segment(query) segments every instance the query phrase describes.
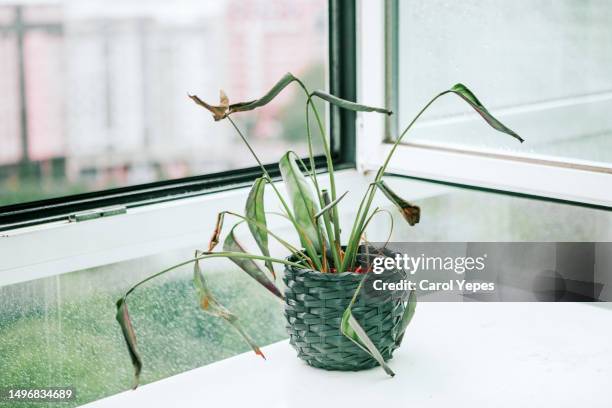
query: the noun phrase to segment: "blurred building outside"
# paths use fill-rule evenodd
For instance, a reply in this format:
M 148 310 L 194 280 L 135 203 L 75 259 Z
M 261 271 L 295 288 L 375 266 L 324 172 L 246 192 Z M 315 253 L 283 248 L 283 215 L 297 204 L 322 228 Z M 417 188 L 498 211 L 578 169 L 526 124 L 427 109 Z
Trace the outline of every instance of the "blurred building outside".
M 301 75 L 324 65 L 326 56 L 326 1 L 228 1 L 214 7 L 200 4 L 198 12 L 192 18 L 160 16 L 155 2 L 147 3 L 129 0 L 113 13 L 97 13 L 96 8 L 104 8 L 107 2 L 91 1 L 78 2 L 4 4 L 0 1 L 0 192 L 18 191 L 33 185 L 33 199 L 55 195 L 54 191 L 38 193 L 48 183 L 74 187 L 75 192 L 96 190 L 251 166 L 255 164 L 230 127 L 223 123 L 215 123 L 208 113 L 195 106 L 186 96 L 194 92 L 216 104 L 219 88 L 224 87 L 232 103 L 261 96 L 288 70 Z M 266 161 L 276 161 L 286 149 L 295 149 L 293 141 L 284 139 L 281 110 L 297 96 L 298 89 L 290 88 L 273 104 L 259 112 L 238 118 Z M 0 193 L 0 205 L 13 203 L 7 199 Z

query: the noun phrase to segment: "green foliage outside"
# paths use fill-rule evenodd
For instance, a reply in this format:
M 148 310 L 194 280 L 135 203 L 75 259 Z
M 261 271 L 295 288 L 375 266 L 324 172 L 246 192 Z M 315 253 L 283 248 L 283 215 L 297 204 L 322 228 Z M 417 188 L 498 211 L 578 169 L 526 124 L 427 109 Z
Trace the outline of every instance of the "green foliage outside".
M 46 387 L 73 386 L 76 390 L 76 400 L 63 403 L 18 403 L 18 407 L 71 407 L 127 390 L 132 382 L 133 371 L 120 330 L 115 319 L 115 302 L 124 288 L 96 288 L 87 284 L 88 277 L 98 274 L 107 275 L 103 267 L 63 275 L 61 286 L 55 281 L 56 277 L 0 288 L 0 384 L 5 387 Z M 140 350 L 145 360 L 141 383 L 148 383 L 248 351 L 250 349 L 227 323 L 204 313 L 199 309 L 189 270 L 183 270 L 181 274 L 156 285 L 145 286 L 135 294 L 129 305 L 139 338 Z M 208 274 L 213 289 L 238 315 L 243 325 L 261 346 L 286 338 L 280 302 L 267 294 L 255 283 L 242 278 L 241 273 L 230 266 L 227 271 Z M 0 407 L 17 406 L 6 401 L 0 403 Z M 65 291 L 65 295 L 56 296 L 55 291 Z M 98 276 L 98 282 L 105 279 Z

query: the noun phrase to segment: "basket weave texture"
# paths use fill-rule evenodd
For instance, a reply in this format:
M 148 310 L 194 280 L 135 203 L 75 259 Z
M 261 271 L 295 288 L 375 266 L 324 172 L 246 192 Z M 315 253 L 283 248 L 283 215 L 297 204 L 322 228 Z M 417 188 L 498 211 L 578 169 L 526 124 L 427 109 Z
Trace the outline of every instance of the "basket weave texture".
M 297 351 L 299 357 L 312 366 L 329 370 L 355 371 L 374 367 L 379 363 L 340 332 L 340 324 L 343 313 L 349 304 L 360 282 L 364 275 L 350 272 L 345 272 L 340 274 L 324 273 L 308 269 L 302 269 L 286 266 L 284 280 L 286 285 L 285 298 L 285 315 L 291 344 Z M 400 320 L 405 308 L 404 303 L 399 299 L 380 298 L 363 295 L 361 291 L 352 309 L 352 313 L 381 353 L 385 361 L 392 357 L 393 351 L 397 348 L 396 341 Z

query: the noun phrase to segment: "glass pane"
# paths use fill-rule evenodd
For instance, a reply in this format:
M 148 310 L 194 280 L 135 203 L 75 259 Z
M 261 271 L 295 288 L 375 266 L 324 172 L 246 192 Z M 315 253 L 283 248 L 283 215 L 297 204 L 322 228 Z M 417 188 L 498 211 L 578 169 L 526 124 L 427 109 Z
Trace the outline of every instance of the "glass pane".
M 492 130 L 460 99 L 450 95 L 436 103 L 405 141 L 438 144 L 453 147 L 496 151 L 508 154 L 533 155 L 606 166 L 612 165 L 612 75 L 612 4 L 604 0 L 519 1 L 511 2 L 500 0 L 485 2 L 470 0 L 458 2 L 436 0 L 399 2 L 399 128 L 404 127 L 432 96 L 458 82 L 465 83 L 496 116 L 527 140 L 523 145 L 508 137 Z
M 21 130 L 20 117 L 20 106 L 13 102 L 18 100 L 19 91 L 18 80 L 17 45 L 16 36 L 0 32 L 0 54 L 7 58 L 0 58 L 0 96 L 0 129 L 0 175 L 4 174 L 1 169 L 19 161 L 22 149 L 20 137 Z
M 133 370 L 120 329 L 115 319 L 115 303 L 131 285 L 151 274 L 193 255 L 193 248 L 75 272 L 0 288 L 0 383 L 3 387 L 32 388 L 70 386 L 75 388 L 76 400 L 60 405 L 67 407 L 75 406 L 129 389 L 133 379 Z M 192 283 L 192 268 L 184 267 L 137 289 L 129 299 L 130 312 L 138 338 L 139 350 L 144 361 L 141 382 L 148 383 L 247 351 L 249 348 L 226 322 L 202 313 Z M 258 284 L 228 262 L 211 260 L 201 263 L 209 284 L 217 299 L 238 316 L 244 328 L 261 347 L 287 337 L 281 303 Z
M 597 286 L 583 285 L 584 278 L 578 278 L 572 268 L 576 263 L 568 262 L 567 268 L 561 263 L 551 269 L 559 273 L 567 282 L 569 292 L 574 292 L 576 301 L 582 295 L 608 302 L 612 301 L 612 272 L 609 266 L 612 253 L 605 249 L 607 244 L 612 241 L 612 209 L 597 209 L 535 199 L 442 185 L 434 183 L 388 177 L 387 182 L 394 190 L 403 192 L 403 197 L 421 207 L 420 223 L 410 227 L 392 204 L 383 205 L 393 214 L 393 226 L 385 215 L 371 223 L 368 229 L 368 239 L 373 242 L 403 243 L 452 242 L 464 243 L 493 242 L 516 242 L 520 243 L 543 242 L 566 244 L 583 243 L 582 248 L 598 248 L 593 264 L 593 258 L 582 257 L 575 261 L 586 268 L 577 275 L 590 278 L 586 281 Z M 506 265 L 497 258 L 495 266 L 504 272 L 503 292 L 498 292 L 500 299 L 509 298 L 533 301 L 538 298 L 516 292 L 504 285 L 533 290 L 532 284 L 551 270 L 550 266 L 526 261 L 527 257 L 513 260 Z M 389 231 L 392 226 L 394 230 L 389 238 Z M 593 269 L 587 269 L 588 262 Z
M 213 122 L 212 116 L 186 97 L 193 93 L 212 103 L 217 103 L 221 87 L 233 103 L 260 97 L 287 71 L 300 77 L 313 89 L 326 87 L 327 45 L 327 0 L 278 1 L 271 3 L 261 0 L 245 3 L 233 0 L 214 2 L 184 0 L 173 4 L 155 1 L 127 0 L 101 1 L 62 0 L 51 5 L 32 5 L 28 2 L 0 6 L 0 204 L 5 205 L 52 197 L 254 166 L 255 162 L 228 122 Z M 264 163 L 276 162 L 286 150 L 292 149 L 305 156 L 307 152 L 304 128 L 304 97 L 298 87 L 292 85 L 267 107 L 255 112 L 239 114 L 235 118 Z M 25 116 L 19 115 L 22 102 L 25 106 Z
M 612 241 L 612 210 L 596 209 L 535 199 L 475 190 L 467 188 L 451 187 L 429 182 L 387 178 L 388 184 L 396 191 L 404 191 L 404 198 L 419 205 L 421 209 L 421 220 L 415 227 L 409 227 L 392 204 L 387 207 L 395 217 L 392 241 L 397 242 L 570 242 L 605 242 Z M 378 223 L 372 222 L 368 232 L 368 238 L 372 241 L 386 241 L 389 231 L 389 223 L 381 216 Z

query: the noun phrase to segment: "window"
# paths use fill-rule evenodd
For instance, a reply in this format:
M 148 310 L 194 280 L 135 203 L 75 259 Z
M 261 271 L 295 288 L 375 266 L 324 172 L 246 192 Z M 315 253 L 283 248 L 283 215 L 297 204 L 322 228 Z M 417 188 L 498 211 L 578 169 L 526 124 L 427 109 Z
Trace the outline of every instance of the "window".
M 216 212 L 223 210 L 242 212 L 248 190 L 227 188 L 248 182 L 261 173 L 235 135 L 185 98 L 193 85 L 201 97 L 216 100 L 220 86 L 235 100 L 260 95 L 287 70 L 299 75 L 313 88 L 329 88 L 335 94 L 354 99 L 354 7 L 344 7 L 340 16 L 337 1 L 216 2 L 182 1 L 171 6 L 149 1 L 84 2 L 64 0 L 53 6 L 0 5 L 0 54 L 0 85 L 11 97 L 0 96 L 0 137 L 8 150 L 0 150 L 0 356 L 0 384 L 20 384 L 27 377 L 33 387 L 64 383 L 77 388 L 77 399 L 66 406 L 76 406 L 129 388 L 133 373 L 114 314 L 114 302 L 135 281 L 177 261 L 190 258 L 214 226 Z M 199 312 L 191 284 L 191 272 L 187 267 L 142 289 L 131 307 L 147 367 L 143 382 L 154 381 L 246 351 L 243 341 L 225 323 Z M 243 320 L 245 328 L 261 346 L 287 337 L 279 304 L 229 262 L 207 262 L 209 282 L 216 295 Z M 275 162 L 288 147 L 305 154 L 302 107 L 299 93 L 288 89 L 275 104 L 252 114 L 235 116 L 274 174 Z M 355 118 L 332 109 L 326 117 L 337 167 L 351 166 Z M 66 214 L 116 204 L 127 206 L 127 214 L 88 222 L 65 223 Z M 282 216 L 268 221 L 269 228 L 282 229 Z M 88 79 L 94 89 L 72 80 L 69 74 Z M 95 64 L 72 58 L 85 55 Z M 45 93 L 45 101 L 27 97 Z M 17 65 L 19 52 L 23 54 L 24 66 Z M 176 166 L 174 160 L 182 154 L 187 157 Z M 119 160 L 134 160 L 134 164 L 124 165 Z M 268 191 L 265 201 L 274 203 Z
M 22 386 L 24 381 L 33 387 L 47 387 L 69 385 L 76 390 L 76 398 L 64 406 L 76 406 L 129 389 L 133 376 L 133 370 L 114 316 L 114 304 L 128 286 L 171 263 L 187 259 L 193 254 L 192 247 L 153 256 L 97 267 L 23 283 L 0 287 L 0 382 L 3 387 Z M 184 268 L 136 292 L 129 308 L 139 337 L 140 352 L 145 362 L 142 380 L 145 384 L 248 351 L 248 347 L 227 322 L 203 313 L 199 308 L 192 282 L 192 270 Z M 206 263 L 208 279 L 219 299 L 238 316 L 243 326 L 261 346 L 287 338 L 281 304 L 253 280 L 244 279 L 244 273 L 236 268 L 228 268 L 228 263 L 222 261 Z
M 360 15 L 369 35 L 361 39 L 359 87 L 362 101 L 389 105 L 397 113 L 386 121 L 364 115 L 359 130 L 358 168 L 375 171 L 385 158 L 398 134 L 433 96 L 459 82 L 467 84 L 494 115 L 527 140 L 521 145 L 515 140 L 492 130 L 460 99 L 450 96 L 439 99 L 406 135 L 389 166 L 389 172 L 418 178 L 493 189 L 581 203 L 612 207 L 612 190 L 607 188 L 612 180 L 612 120 L 609 114 L 612 85 L 608 73 L 612 60 L 612 51 L 608 42 L 612 10 L 606 2 L 596 1 L 581 2 L 565 0 L 553 3 L 538 1 L 529 4 L 528 11 L 522 5 L 496 1 L 485 4 L 470 1 L 461 3 L 412 1 L 393 1 L 380 5 L 363 4 Z
M 313 89 L 332 87 L 337 93 L 344 88 L 329 75 L 329 6 L 326 0 L 305 1 L 241 2 L 230 0 L 212 3 L 187 0 L 171 6 L 159 2 L 63 0 L 52 4 L 12 3 L 0 6 L 0 186 L 0 225 L 30 220 L 41 215 L 32 201 L 44 199 L 45 215 L 64 215 L 79 209 L 96 208 L 104 205 L 148 202 L 155 197 L 169 197 L 254 178 L 243 170 L 254 166 L 254 162 L 229 124 L 213 122 L 209 114 L 193 104 L 186 95 L 193 92 L 210 101 L 217 101 L 222 87 L 233 102 L 263 95 L 287 70 L 302 78 Z M 275 163 L 284 151 L 292 149 L 306 156 L 303 107 L 304 97 L 297 87 L 290 87 L 264 109 L 235 116 L 265 163 Z M 332 137 L 332 146 L 342 162 L 338 136 Z
M 456 81 L 466 82 L 511 127 L 531 133 L 539 150 L 525 151 L 523 146 L 504 145 L 504 138 L 473 118 L 460 102 L 451 98 L 437 105 L 398 151 L 388 170 L 408 177 L 388 177 L 389 186 L 423 209 L 420 222 L 412 228 L 396 217 L 392 241 L 612 241 L 612 199 L 605 150 L 583 154 L 592 145 L 586 132 L 567 145 L 566 134 L 553 131 L 564 123 L 577 131 L 605 125 L 606 116 L 592 113 L 589 103 L 605 102 L 605 77 L 601 72 L 597 83 L 583 78 L 568 95 L 550 87 L 546 100 L 539 100 L 533 83 L 520 92 L 511 71 L 504 77 L 517 87 L 497 83 L 496 76 L 472 77 L 468 58 L 452 54 L 457 73 L 433 57 L 454 51 L 440 46 L 457 40 L 442 29 L 453 13 L 468 23 L 460 30 L 477 56 L 494 52 L 478 42 L 472 27 L 481 25 L 509 48 L 514 40 L 487 26 L 494 13 L 488 4 L 476 9 L 471 2 L 457 12 L 454 3 L 361 1 L 355 11 L 352 1 L 294 1 L 204 2 L 181 0 L 178 6 L 149 1 L 64 1 L 58 6 L 0 6 L 0 56 L 0 91 L 1 157 L 14 157 L 1 167 L 0 262 L 0 384 L 39 387 L 72 384 L 78 398 L 65 406 L 74 406 L 128 389 L 133 372 L 115 316 L 115 300 L 138 280 L 193 255 L 193 250 L 205 246 L 220 210 L 241 212 L 249 189 L 228 189 L 228 184 L 240 185 L 258 175 L 245 151 L 226 130 L 177 92 L 171 80 L 189 86 L 194 80 L 202 97 L 213 99 L 221 82 L 232 99 L 259 94 L 276 79 L 253 50 L 261 49 L 275 63 L 290 55 L 289 63 L 300 62 L 294 48 L 275 37 L 249 36 L 238 43 L 254 46 L 229 50 L 258 66 L 237 77 L 235 60 L 215 56 L 232 40 L 226 32 L 232 25 L 239 36 L 245 25 L 256 30 L 291 30 L 295 9 L 308 8 L 298 26 L 308 25 L 316 38 L 328 26 L 329 34 L 308 55 L 321 63 L 312 82 L 328 80 L 332 93 L 353 99 L 358 88 L 360 102 L 382 106 L 396 98 L 397 123 L 378 115 L 329 112 L 328 123 L 338 165 L 351 166 L 356 149 L 359 170 L 376 170 L 391 146 L 384 132 L 402 124 L 434 93 Z M 151 382 L 247 351 L 241 339 L 223 322 L 198 312 L 189 266 L 142 285 L 133 295 L 130 310 L 144 359 L 143 382 Z M 211 288 L 220 301 L 237 314 L 254 339 L 262 346 L 286 337 L 281 306 L 228 260 L 214 260 L 204 264 Z M 270 164 L 274 162 L 283 143 L 301 131 L 285 113 L 298 95 L 287 91 L 285 99 L 253 116 L 242 115 L 241 124 Z M 109 89 L 100 113 L 65 97 L 70 90 L 79 99 L 88 95 L 79 83 L 49 80 L 54 72 L 94 75 L 86 69 L 69 71 L 68 50 L 80 43 L 77 54 L 106 62 L 108 76 L 92 86 Z M 72 155 L 59 160 L 34 155 L 34 140 L 45 153 L 72 146 L 51 137 L 69 135 L 56 129 L 88 119 L 97 136 L 78 149 L 92 156 Z M 371 181 L 358 171 L 338 171 L 338 182 L 352 194 L 338 206 L 343 221 L 354 220 L 359 198 Z M 128 206 L 127 214 L 86 222 L 64 223 L 67 213 L 114 204 Z M 202 151 L 206 140 L 220 138 L 219 154 L 189 155 L 180 166 L 174 166 L 174 138 L 183 137 L 187 150 Z M 557 14 L 542 11 L 524 22 L 552 32 L 573 28 L 566 13 L 553 31 L 547 19 Z M 366 231 L 371 242 L 386 240 L 390 229 L 386 216 Z M 593 67 L 604 66 L 605 50 L 587 50 L 569 40 L 558 47 L 596 55 Z M 267 227 L 292 241 L 283 217 L 269 217 Z M 606 285 L 601 299 L 612 300 L 608 272 L 599 270 L 593 279 Z M 196 50 L 204 35 L 216 39 L 202 54 Z M 114 128 L 137 130 L 125 134 L 102 127 L 110 114 Z M 385 35 L 398 36 L 397 48 L 385 49 Z M 113 161 L 124 158 L 138 163 L 114 170 Z M 543 78 L 548 57 L 530 72 Z M 11 228 L 54 219 L 62 221 L 30 228 Z M 555 108 L 577 108 L 570 121 Z M 219 82 L 211 73 L 218 59 L 223 64 Z M 265 201 L 273 209 L 280 204 L 268 189 Z M 512 11 L 515 6 L 499 1 L 494 10 Z M 29 71 L 27 60 L 40 55 L 36 70 Z M 372 206 L 393 206 L 379 194 Z M 46 100 L 27 98 L 30 86 Z M 285 17 L 275 26 L 264 25 L 280 13 Z M 22 194 L 28 181 L 37 196 Z M 120 92 L 140 95 L 139 99 L 123 98 Z M 439 47 L 430 56 L 426 41 Z M 600 11 L 587 18 L 608 18 Z M 70 117 L 67 105 L 81 112 Z M 57 98 L 67 104 L 41 103 Z M 41 120 L 29 126 L 35 111 Z M 231 161 L 214 161 L 230 153 Z M 245 241 L 245 248 L 257 248 L 254 242 Z M 120 67 L 133 74 L 116 75 Z M 538 115 L 552 115 L 540 124 Z M 140 146 L 136 155 L 125 149 Z M 151 141 L 149 151 L 139 141 Z M 22 52 L 24 65 L 15 64 Z M 136 65 L 143 75 L 129 71 Z M 154 88 L 141 86 L 156 80 Z M 67 45 L 71 30 L 77 34 Z M 141 113 L 127 115 L 130 108 Z
M 414 144 L 499 153 L 507 155 L 554 160 L 594 167 L 611 167 L 612 160 L 612 78 L 609 74 L 612 63 L 612 8 L 607 1 L 582 1 L 564 0 L 552 3 L 540 0 L 530 2 L 526 11 L 526 4 L 497 0 L 483 3 L 475 1 L 457 3 L 437 1 L 398 2 L 398 49 L 397 56 L 399 127 L 404 126 L 432 96 L 458 82 L 467 84 L 498 118 L 525 137 L 527 142 L 521 145 L 510 139 L 488 132 L 485 125 L 469 107 L 454 98 L 443 98 L 426 114 L 414 129 L 409 139 Z
M 422 216 L 419 224 L 411 228 L 402 225 L 401 216 L 394 211 L 397 220 L 392 241 L 399 242 L 604 242 L 612 240 L 612 212 L 602 208 L 591 208 L 543 200 L 532 197 L 504 194 L 488 191 L 396 177 L 390 177 L 387 182 L 398 191 L 404 191 L 422 207 Z M 388 223 L 377 224 L 382 231 L 376 232 L 382 239 L 388 231 Z

